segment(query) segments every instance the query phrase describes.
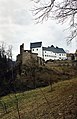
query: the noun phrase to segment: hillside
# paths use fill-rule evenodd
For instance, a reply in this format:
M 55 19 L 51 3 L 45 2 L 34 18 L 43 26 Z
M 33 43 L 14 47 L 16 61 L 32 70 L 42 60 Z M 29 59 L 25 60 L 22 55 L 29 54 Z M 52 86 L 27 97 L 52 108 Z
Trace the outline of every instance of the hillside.
M 50 91 L 50 86 L 30 91 L 27 91 L 23 93 L 13 94 L 3 97 L 0 100 L 0 119 L 77 119 L 77 78 L 69 80 L 66 81 L 63 81 L 53 84 L 52 89 L 52 91 Z M 19 112 L 19 117 L 18 115 Z

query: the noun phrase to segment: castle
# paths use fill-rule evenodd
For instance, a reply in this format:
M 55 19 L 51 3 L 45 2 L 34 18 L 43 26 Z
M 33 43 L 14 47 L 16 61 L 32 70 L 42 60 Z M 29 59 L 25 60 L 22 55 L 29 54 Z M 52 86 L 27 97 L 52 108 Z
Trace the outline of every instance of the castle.
M 37 53 L 39 57 L 40 57 L 46 61 L 51 59 L 52 60 L 63 60 L 67 59 L 67 55 L 63 48 L 55 47 L 52 45 L 47 47 L 43 47 L 42 44 L 42 42 L 33 42 L 35 43 L 30 43 L 30 49 L 32 53 Z
M 55 61 L 54 60 L 58 63 L 59 60 L 61 64 L 61 61 L 60 60 L 64 61 L 62 63 L 64 62 L 65 65 L 65 60 L 69 61 L 67 62 L 74 61 L 74 62 L 77 61 L 77 49 L 75 53 L 71 53 L 67 54 L 64 50 L 63 48 L 54 47 L 53 45 L 47 47 L 43 47 L 42 44 L 42 42 L 33 42 L 35 43 L 30 43 L 30 50 L 24 50 L 24 42 L 21 46 L 20 44 L 20 54 L 18 54 L 16 60 L 17 58 L 16 63 L 18 65 L 23 66 L 27 64 L 28 62 L 32 62 L 32 60 L 36 61 L 36 63 L 40 65 L 44 65 L 45 62 L 51 60 Z
M 16 60 L 17 64 L 21 64 L 24 65 L 29 61 L 33 60 L 34 59 L 37 63 L 42 65 L 43 63 L 43 59 L 40 57 L 39 57 L 37 53 L 32 53 L 32 51 L 30 50 L 24 50 L 24 42 L 21 46 L 20 44 L 20 54 L 18 54 Z
M 20 54 L 18 54 L 16 60 L 17 58 L 17 63 L 20 64 L 21 63 L 23 65 L 28 61 L 33 58 L 34 59 L 39 63 L 37 64 L 42 64 L 45 62 L 43 61 L 54 60 L 63 60 L 67 59 L 67 57 L 66 53 L 63 48 L 54 47 L 52 44 L 49 48 L 49 45 L 48 47 L 44 47 L 42 46 L 42 42 L 33 42 L 35 43 L 30 43 L 30 50 L 24 50 L 24 42 L 21 46 L 20 44 Z

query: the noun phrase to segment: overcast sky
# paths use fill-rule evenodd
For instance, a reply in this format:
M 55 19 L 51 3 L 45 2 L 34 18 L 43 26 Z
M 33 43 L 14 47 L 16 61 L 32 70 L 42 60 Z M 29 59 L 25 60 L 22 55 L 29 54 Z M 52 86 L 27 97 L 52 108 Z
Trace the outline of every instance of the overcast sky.
M 34 20 L 33 21 L 34 17 L 32 15 L 31 11 L 30 11 L 33 7 L 33 2 L 30 0 L 0 0 L 0 41 L 4 41 L 7 45 L 12 45 L 13 47 L 13 59 L 15 59 L 17 54 L 19 53 L 19 47 L 23 42 L 25 45 L 25 49 L 29 49 L 30 45 L 30 42 L 37 42 L 41 41 L 43 42 L 43 46 L 50 46 L 52 45 L 64 48 L 64 50 L 69 50 L 71 52 L 75 52 L 76 46 L 76 41 L 72 41 L 72 42 L 68 47 L 65 37 L 66 39 L 67 32 L 63 30 L 66 28 L 64 26 L 66 25 L 57 24 L 57 22 L 55 21 L 49 20 L 39 24 L 36 24 Z

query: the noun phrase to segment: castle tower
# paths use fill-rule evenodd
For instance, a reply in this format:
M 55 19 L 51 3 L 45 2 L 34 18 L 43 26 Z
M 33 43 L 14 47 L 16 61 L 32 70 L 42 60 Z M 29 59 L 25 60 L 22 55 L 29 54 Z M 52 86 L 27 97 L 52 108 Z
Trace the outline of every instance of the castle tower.
M 42 58 L 43 57 L 42 48 L 42 42 L 33 42 L 35 43 L 30 43 L 30 49 L 32 53 L 37 53 L 38 56 Z
M 22 54 L 24 50 L 24 42 L 21 46 L 20 44 L 20 53 L 22 56 Z

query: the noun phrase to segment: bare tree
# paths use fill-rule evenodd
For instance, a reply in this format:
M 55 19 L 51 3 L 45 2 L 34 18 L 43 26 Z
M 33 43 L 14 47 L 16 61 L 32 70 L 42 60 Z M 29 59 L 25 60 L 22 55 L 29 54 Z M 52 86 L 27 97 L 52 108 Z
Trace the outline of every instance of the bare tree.
M 0 98 L 0 102 L 4 115 L 6 113 L 7 115 L 8 111 L 8 110 L 6 102 Z
M 6 46 L 4 42 L 1 42 L 0 45 L 0 49 L 1 57 L 4 57 L 6 53 L 5 52 L 5 48 Z
M 8 59 L 11 59 L 12 61 L 12 45 L 9 45 L 8 48 L 7 52 L 6 52 Z
M 35 21 L 36 19 L 39 23 L 40 22 L 46 19 L 46 20 L 50 17 L 53 19 L 54 18 L 58 20 L 60 21 L 58 22 L 64 23 L 66 21 L 67 23 L 67 19 L 69 21 L 69 25 L 70 33 L 71 33 L 68 37 L 68 41 L 70 41 L 76 37 L 77 35 L 77 0 L 46 0 L 48 1 L 44 0 L 33 0 L 36 5 L 35 6 L 34 11 L 33 9 L 33 14 L 36 16 Z

